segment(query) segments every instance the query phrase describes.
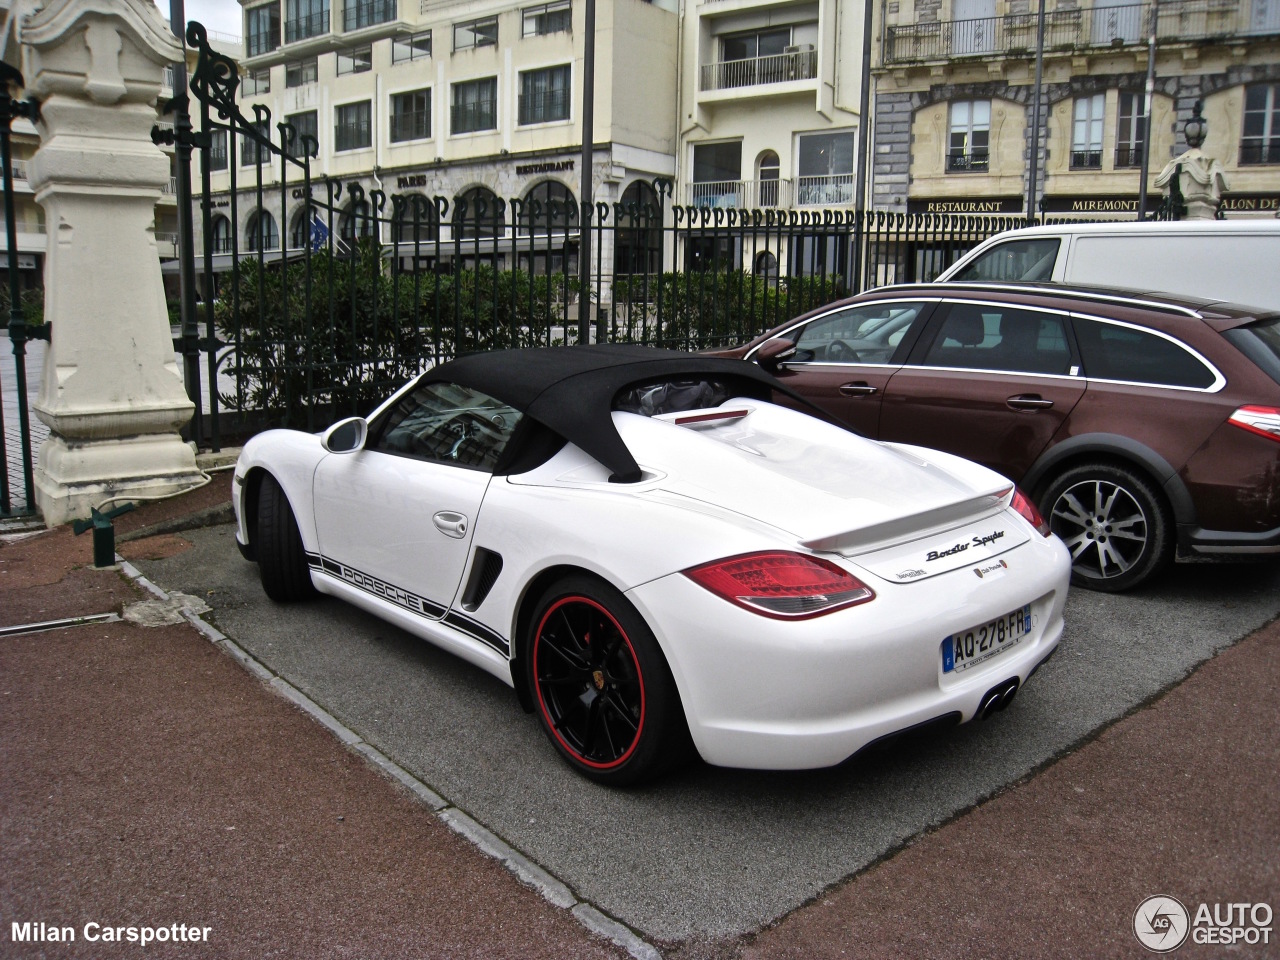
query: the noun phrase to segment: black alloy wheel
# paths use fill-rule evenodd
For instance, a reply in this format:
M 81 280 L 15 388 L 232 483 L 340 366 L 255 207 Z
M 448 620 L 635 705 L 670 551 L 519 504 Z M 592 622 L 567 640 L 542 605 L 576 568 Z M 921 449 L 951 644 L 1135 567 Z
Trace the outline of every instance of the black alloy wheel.
M 687 735 L 673 679 L 652 632 L 621 593 L 604 583 L 582 575 L 564 579 L 545 595 L 535 612 L 525 665 L 542 728 L 558 751 L 577 771 L 594 780 L 616 786 L 627 785 L 655 776 L 679 756 L 680 733 Z
M 1098 591 L 1119 592 L 1133 588 L 1155 576 L 1173 557 L 1174 545 L 1170 513 L 1158 491 L 1143 477 L 1126 467 L 1110 464 L 1089 464 L 1066 471 L 1046 490 L 1041 507 L 1053 533 L 1062 539 L 1073 557 L 1072 582 Z

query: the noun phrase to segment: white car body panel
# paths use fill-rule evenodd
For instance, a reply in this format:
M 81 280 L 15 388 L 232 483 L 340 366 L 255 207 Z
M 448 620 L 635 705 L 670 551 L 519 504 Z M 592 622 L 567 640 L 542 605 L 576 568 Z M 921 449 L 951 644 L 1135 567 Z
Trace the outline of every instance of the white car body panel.
M 328 453 L 315 435 L 272 430 L 248 441 L 236 469 L 238 539 L 249 544 L 244 479 L 254 470 L 267 470 L 279 480 L 296 515 L 317 589 L 341 597 L 513 683 L 510 664 L 520 611 L 539 575 L 563 567 L 591 572 L 625 593 L 651 628 L 671 667 L 695 744 L 708 763 L 792 770 L 836 764 L 879 736 L 950 713 L 971 719 L 984 693 L 1008 678 L 1024 679 L 1058 644 L 1071 561 L 1060 541 L 1042 536 L 1007 506 L 1011 482 L 982 467 L 936 451 L 876 443 L 796 411 L 755 400 L 729 400 L 720 410 L 747 410 L 746 416 L 693 427 L 615 411 L 614 424 L 644 472 L 638 483 L 610 483 L 607 470 L 571 443 L 534 470 L 508 477 L 371 451 Z M 872 601 L 800 622 L 771 619 L 731 605 L 679 572 L 697 565 L 763 549 L 817 554 L 844 568 L 876 591 Z M 946 633 L 1001 616 L 1034 602 L 1035 627 L 1018 645 L 956 679 L 942 676 L 940 646 Z M 502 555 L 502 572 L 477 610 L 463 612 L 458 603 L 478 547 Z M 454 510 L 469 520 L 465 537 L 451 537 L 432 524 L 440 510 Z M 975 576 L 974 568 L 996 556 L 1005 563 L 990 575 Z M 963 542 L 971 545 L 929 564 L 921 558 Z M 446 568 L 423 574 L 435 555 L 448 556 Z M 898 578 L 903 571 L 927 567 L 925 576 Z

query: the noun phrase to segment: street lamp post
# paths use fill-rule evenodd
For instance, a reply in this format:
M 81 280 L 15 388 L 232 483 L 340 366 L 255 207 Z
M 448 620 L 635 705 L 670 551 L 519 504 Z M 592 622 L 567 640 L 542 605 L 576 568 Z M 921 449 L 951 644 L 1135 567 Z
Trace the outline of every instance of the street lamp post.
M 1036 201 L 1038 194 L 1040 128 L 1040 112 L 1042 91 L 1044 38 L 1045 30 L 1045 0 L 1039 0 L 1036 54 L 1031 136 L 1030 169 L 1028 188 L 1026 217 L 1028 225 L 1034 223 L 1036 212 Z
M 578 344 L 588 344 L 590 335 L 591 230 L 592 216 L 594 210 L 592 176 L 593 144 L 594 134 L 593 127 L 596 5 L 595 0 L 585 0 L 585 25 L 582 105 L 581 198 L 581 224 L 579 250 L 579 283 Z

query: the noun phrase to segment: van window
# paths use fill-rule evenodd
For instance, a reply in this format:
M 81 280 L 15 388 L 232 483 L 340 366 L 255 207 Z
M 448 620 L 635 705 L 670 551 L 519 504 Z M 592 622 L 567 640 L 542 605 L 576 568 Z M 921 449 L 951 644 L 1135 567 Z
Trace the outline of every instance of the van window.
M 1073 322 L 1083 361 L 1085 374 L 1087 378 L 1205 389 L 1212 386 L 1216 379 L 1215 374 L 1184 347 L 1168 339 L 1131 326 L 1088 320 L 1076 317 Z
M 1061 242 L 1059 238 L 1037 238 L 1010 241 L 993 246 L 989 251 L 977 258 L 951 279 L 959 281 L 978 282 L 1007 281 L 1049 281 L 1052 277 L 1053 269 Z

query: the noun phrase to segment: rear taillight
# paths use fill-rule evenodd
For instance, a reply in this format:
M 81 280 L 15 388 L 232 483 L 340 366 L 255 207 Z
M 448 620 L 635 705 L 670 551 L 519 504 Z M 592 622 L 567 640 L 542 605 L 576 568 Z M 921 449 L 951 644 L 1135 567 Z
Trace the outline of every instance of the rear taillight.
M 1280 408 L 1256 405 L 1249 405 L 1238 408 L 1228 419 L 1229 423 L 1255 434 L 1280 442 Z
M 1048 537 L 1052 534 L 1049 526 L 1042 516 L 1035 504 L 1019 490 L 1015 487 L 1010 505 L 1013 510 L 1029 522 L 1042 536 Z
M 875 599 L 875 593 L 859 580 L 830 561 L 797 553 L 774 551 L 733 557 L 685 570 L 685 575 L 706 589 L 730 602 L 764 616 L 778 619 L 795 620 L 811 618 Z

